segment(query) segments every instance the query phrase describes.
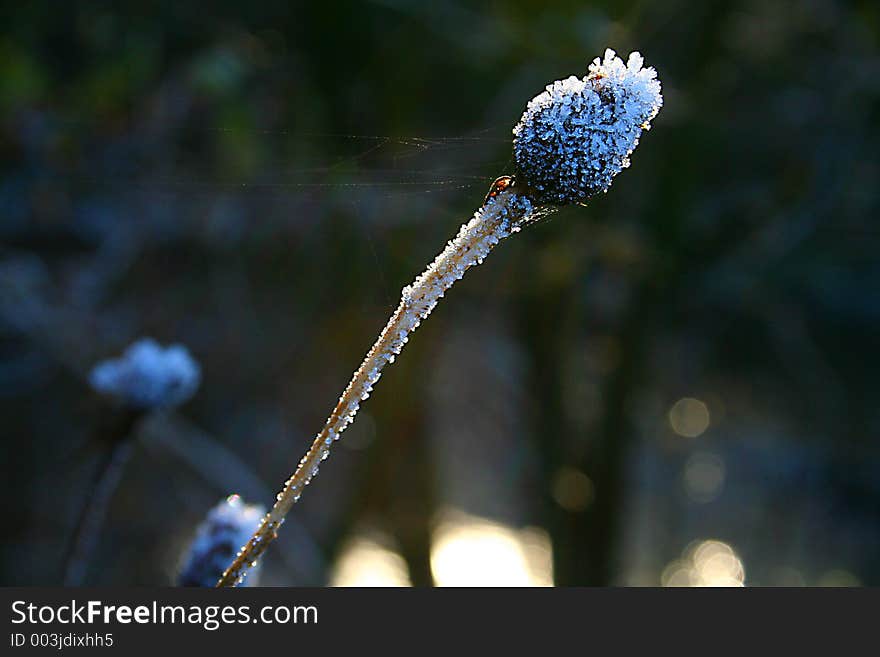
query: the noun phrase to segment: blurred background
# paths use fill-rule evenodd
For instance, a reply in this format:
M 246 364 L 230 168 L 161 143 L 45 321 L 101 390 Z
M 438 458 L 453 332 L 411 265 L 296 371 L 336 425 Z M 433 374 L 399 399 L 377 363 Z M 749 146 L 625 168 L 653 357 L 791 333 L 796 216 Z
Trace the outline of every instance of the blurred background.
M 133 451 L 111 496 L 82 581 L 102 585 L 171 585 L 198 523 L 227 494 L 266 506 L 306 449 L 407 285 L 479 205 L 495 176 L 511 172 L 511 131 L 527 101 L 554 79 L 585 73 L 588 62 L 610 46 L 623 55 L 637 48 L 660 73 L 666 105 L 610 193 L 583 207 L 568 208 L 512 239 L 456 286 L 385 376 L 298 505 L 262 564 L 264 585 L 880 585 L 880 357 L 880 235 L 875 218 L 880 207 L 880 6 L 875 2 L 436 2 L 381 0 L 361 3 L 232 2 L 200 3 L 5 2 L 0 35 L 0 440 L 4 489 L 0 583 L 43 586 L 62 582 L 65 550 L 114 430 L 133 436 Z M 88 371 L 142 336 L 185 345 L 202 367 L 201 387 L 188 404 L 127 423 L 121 410 L 89 388 Z

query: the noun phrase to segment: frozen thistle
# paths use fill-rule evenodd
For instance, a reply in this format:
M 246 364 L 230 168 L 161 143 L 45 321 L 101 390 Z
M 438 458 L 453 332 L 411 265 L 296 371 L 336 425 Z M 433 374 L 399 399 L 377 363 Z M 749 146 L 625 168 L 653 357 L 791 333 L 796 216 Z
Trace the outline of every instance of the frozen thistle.
M 602 61 L 597 57 L 590 66 L 588 75 L 582 78 L 571 77 L 553 82 L 540 94 L 531 100 L 514 131 L 514 153 L 517 169 L 517 182 L 525 187 L 537 202 L 551 204 L 582 203 L 599 192 L 606 192 L 615 176 L 630 164 L 629 156 L 638 143 L 643 130 L 647 130 L 662 105 L 661 87 L 653 67 L 643 68 L 643 57 L 637 52 L 631 53 L 626 64 L 608 48 Z
M 530 102 L 513 135 L 517 170 L 516 178 L 505 176 L 495 181 L 482 205 L 420 276 L 410 285 L 403 288 L 400 303 L 340 397 L 325 424 L 277 497 L 275 504 L 216 584 L 223 587 L 239 585 L 248 570 L 276 537 L 288 511 L 316 475 L 322 462 L 328 458 L 332 446 L 354 419 L 362 402 L 369 397 L 385 366 L 395 361 L 412 333 L 426 319 L 449 288 L 471 267 L 480 264 L 498 243 L 566 203 L 580 203 L 599 191 L 606 191 L 613 177 L 629 164 L 628 156 L 638 143 L 639 137 L 661 106 L 660 86 L 653 69 L 643 69 L 641 56 L 633 52 L 626 66 L 608 49 L 604 61 L 594 60 L 588 76 L 556 82 Z
M 199 366 L 184 346 L 172 345 L 164 348 L 149 337 L 138 341 L 129 346 L 121 358 L 103 361 L 94 367 L 90 375 L 90 384 L 99 393 L 115 398 L 133 409 L 146 410 L 175 407 L 187 401 L 198 388 L 201 375 Z
M 258 526 L 265 509 L 261 506 L 245 504 L 238 495 L 231 495 L 212 509 L 199 527 L 186 555 L 177 580 L 178 586 L 191 587 L 213 587 L 230 561 Z M 251 586 L 256 586 L 258 573 L 256 565 L 250 572 L 244 583 Z
M 183 346 L 175 345 L 164 348 L 149 338 L 132 343 L 120 358 L 102 361 L 93 368 L 89 376 L 89 381 L 93 389 L 120 402 L 123 408 L 118 420 L 101 432 L 101 443 L 107 446 L 107 451 L 101 457 L 95 476 L 79 514 L 65 560 L 64 583 L 70 586 L 81 584 L 83 580 L 111 499 L 120 481 L 126 464 L 132 453 L 135 425 L 147 412 L 162 408 L 172 408 L 188 400 L 197 389 L 200 381 L 200 368 Z

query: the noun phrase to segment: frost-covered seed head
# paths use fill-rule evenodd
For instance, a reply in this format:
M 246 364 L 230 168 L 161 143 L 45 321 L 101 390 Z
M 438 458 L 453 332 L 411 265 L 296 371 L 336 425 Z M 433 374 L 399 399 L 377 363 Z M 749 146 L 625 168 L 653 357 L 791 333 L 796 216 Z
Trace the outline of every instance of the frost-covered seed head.
M 130 345 L 121 358 L 102 361 L 93 368 L 90 375 L 90 384 L 97 392 L 117 399 L 127 406 L 142 410 L 174 407 L 188 400 L 198 388 L 201 376 L 200 367 L 183 345 L 173 345 L 163 348 L 152 339 L 144 338 Z
M 249 539 L 258 526 L 266 510 L 261 506 L 245 504 L 238 495 L 231 495 L 212 509 L 199 527 L 186 555 L 177 582 L 179 586 L 192 587 L 213 587 L 217 582 L 238 551 Z M 255 586 L 257 582 L 258 566 L 251 568 L 241 584 L 244 586 Z
M 525 186 L 538 203 L 558 205 L 583 202 L 597 193 L 607 191 L 614 176 L 629 165 L 629 155 L 638 144 L 642 131 L 647 129 L 662 105 L 661 86 L 653 67 L 643 68 L 643 59 L 638 52 L 631 53 L 626 64 L 608 48 L 602 61 L 597 57 L 589 67 L 589 74 L 582 78 L 572 77 L 554 82 L 530 102 L 514 130 L 514 154 L 517 170 L 517 183 Z

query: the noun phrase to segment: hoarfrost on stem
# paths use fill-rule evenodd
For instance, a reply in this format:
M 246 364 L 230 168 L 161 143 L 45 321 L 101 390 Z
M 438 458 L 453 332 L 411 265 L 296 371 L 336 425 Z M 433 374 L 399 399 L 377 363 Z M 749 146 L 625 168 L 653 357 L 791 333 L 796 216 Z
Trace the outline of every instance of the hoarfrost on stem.
M 480 264 L 498 243 L 567 203 L 581 203 L 596 193 L 607 190 L 614 176 L 629 165 L 629 156 L 663 103 L 654 68 L 643 68 L 642 56 L 633 52 L 625 65 L 611 50 L 606 50 L 604 60 L 594 59 L 585 78 L 572 77 L 553 83 L 531 101 L 513 132 L 517 175 L 498 178 L 480 208 L 413 283 L 403 288 L 399 304 L 340 397 L 325 424 L 255 532 L 220 578 L 218 586 L 238 586 L 247 570 L 276 536 L 284 517 L 316 475 L 334 443 L 354 420 L 362 401 L 368 399 L 385 366 L 395 361 L 413 332 L 424 322 L 448 290 L 469 268 Z

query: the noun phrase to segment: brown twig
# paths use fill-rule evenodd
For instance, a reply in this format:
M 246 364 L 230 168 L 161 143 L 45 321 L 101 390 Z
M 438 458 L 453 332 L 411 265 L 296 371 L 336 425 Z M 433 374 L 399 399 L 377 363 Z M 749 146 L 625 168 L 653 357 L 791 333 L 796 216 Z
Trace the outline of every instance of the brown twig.
M 318 472 L 320 463 L 328 457 L 331 445 L 354 419 L 361 402 L 369 396 L 385 365 L 392 363 L 407 341 L 409 336 L 430 313 L 444 294 L 470 267 L 481 263 L 499 241 L 546 214 L 547 210 L 533 207 L 529 197 L 519 191 L 509 178 L 501 178 L 494 184 L 482 207 L 475 214 L 471 221 L 461 227 L 459 233 L 412 284 L 403 289 L 401 302 L 347 386 L 322 429 L 277 497 L 274 506 L 264 518 L 257 530 L 219 580 L 217 587 L 235 587 L 274 539 L 290 508 L 300 497 L 304 488 Z

